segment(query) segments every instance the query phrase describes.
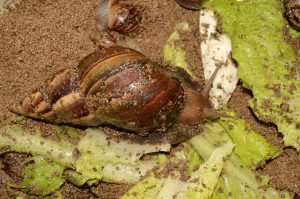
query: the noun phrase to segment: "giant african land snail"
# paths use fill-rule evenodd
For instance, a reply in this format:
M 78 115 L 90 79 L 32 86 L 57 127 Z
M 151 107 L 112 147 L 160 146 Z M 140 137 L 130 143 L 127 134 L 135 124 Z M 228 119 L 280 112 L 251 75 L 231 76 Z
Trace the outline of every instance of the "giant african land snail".
M 164 131 L 175 122 L 190 123 L 200 121 L 210 117 L 217 117 L 221 115 L 213 111 L 209 101 L 208 93 L 215 75 L 216 71 L 202 91 L 198 92 L 190 88 L 176 77 L 172 77 L 168 71 L 152 61 L 142 54 L 132 49 L 121 47 L 113 47 L 109 48 L 103 48 L 85 57 L 80 63 L 78 67 L 78 74 L 69 69 L 64 70 L 56 74 L 43 85 L 21 101 L 21 103 L 11 108 L 13 112 L 35 118 L 57 123 L 69 123 L 77 125 L 90 126 L 96 126 L 102 124 L 110 124 L 125 129 L 131 130 L 143 135 L 155 131 Z

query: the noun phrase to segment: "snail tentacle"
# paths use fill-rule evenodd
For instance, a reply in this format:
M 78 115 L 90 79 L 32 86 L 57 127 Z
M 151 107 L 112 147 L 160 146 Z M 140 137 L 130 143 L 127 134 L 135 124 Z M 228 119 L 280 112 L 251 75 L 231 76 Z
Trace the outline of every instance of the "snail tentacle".
M 212 107 L 211 103 L 209 99 L 209 93 L 212 86 L 215 78 L 219 69 L 219 67 L 217 67 L 212 75 L 209 80 L 201 91 L 200 93 L 190 88 L 185 88 L 186 93 L 186 97 L 185 106 L 178 118 L 177 121 L 183 123 L 188 123 L 199 122 L 208 118 L 227 117 L 232 117 L 225 114 L 214 111 Z

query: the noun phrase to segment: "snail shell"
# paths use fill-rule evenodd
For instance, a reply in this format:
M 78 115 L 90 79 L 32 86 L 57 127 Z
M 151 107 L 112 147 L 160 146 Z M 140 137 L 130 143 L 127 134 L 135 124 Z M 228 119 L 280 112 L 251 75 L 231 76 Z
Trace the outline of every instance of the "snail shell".
M 80 86 L 83 93 L 92 104 L 96 105 L 95 109 L 95 115 L 101 120 L 105 119 L 105 123 L 112 124 L 119 127 L 135 131 L 145 132 L 157 129 L 163 129 L 169 127 L 176 118 L 183 106 L 184 98 L 183 88 L 178 80 L 174 78 L 170 78 L 157 69 L 157 65 L 140 53 L 131 49 L 117 47 L 102 50 L 92 54 L 83 59 L 79 66 L 79 70 Z M 100 101 L 101 106 L 98 105 Z
M 122 4 L 117 0 L 104 0 L 99 3 L 99 4 L 96 9 L 96 25 L 99 30 L 102 31 L 108 28 L 109 29 L 114 30 L 121 33 L 128 33 L 133 31 L 137 29 L 139 26 L 141 20 L 140 16 L 140 12 L 133 5 L 127 4 Z
M 42 86 L 27 97 L 26 97 L 17 105 L 12 108 L 13 112 L 57 123 L 68 123 L 86 126 L 97 126 L 101 124 L 110 124 L 125 129 L 137 132 L 142 135 L 155 131 L 164 131 L 172 125 L 175 121 L 186 123 L 200 121 L 211 116 L 216 117 L 220 115 L 212 110 L 208 97 L 209 90 L 214 76 L 203 90 L 204 91 L 200 93 L 188 87 L 176 77 L 171 76 L 172 73 L 168 72 L 142 54 L 132 49 L 121 47 L 113 47 L 109 48 L 103 48 L 85 57 L 80 63 L 78 67 L 78 74 L 68 68 L 56 74 Z
M 169 127 L 176 118 L 178 114 L 183 107 L 184 99 L 184 92 L 180 82 L 175 78 L 170 78 L 159 70 L 156 65 L 143 55 L 137 51 L 126 48 L 117 47 L 113 48 L 104 48 L 89 55 L 82 60 L 78 66 L 79 74 L 78 78 L 69 68 L 56 74 L 40 89 L 34 92 L 30 97 L 26 97 L 19 106 L 15 107 L 13 111 L 33 117 L 59 123 L 70 123 L 87 126 L 96 126 L 100 124 L 107 123 L 122 128 L 140 132 L 147 132 L 156 129 L 164 129 Z
M 300 0 L 284 0 L 285 14 L 286 17 L 291 26 L 297 30 L 300 31 Z
M 202 0 L 176 0 L 177 3 L 183 7 L 187 9 L 194 10 L 200 10 L 201 8 Z

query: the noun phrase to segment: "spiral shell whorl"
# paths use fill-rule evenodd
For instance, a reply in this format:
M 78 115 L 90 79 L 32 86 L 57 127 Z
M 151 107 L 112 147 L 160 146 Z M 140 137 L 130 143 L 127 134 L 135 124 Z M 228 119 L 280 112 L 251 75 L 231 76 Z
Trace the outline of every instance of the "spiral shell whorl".
M 140 14 L 134 6 L 127 4 L 115 4 L 111 9 L 108 22 L 108 27 L 121 33 L 127 33 L 131 32 L 135 30 L 139 27 L 140 19 Z
M 149 60 L 145 56 L 141 54 L 136 51 L 126 48 L 118 47 L 114 47 L 110 48 L 104 48 L 97 51 L 85 57 L 80 63 L 78 67 L 79 71 L 80 87 L 84 94 L 90 93 L 94 94 L 94 92 L 90 91 L 91 87 L 96 88 L 94 87 L 102 81 L 99 81 L 102 77 L 108 73 L 112 74 L 112 71 L 115 71 L 115 73 L 119 70 L 121 66 L 127 65 L 132 62 L 137 62 L 141 60 Z
M 14 112 L 21 114 L 27 115 L 34 118 L 38 118 L 53 122 L 62 123 L 68 122 L 71 120 L 77 119 L 82 117 L 88 115 L 88 111 L 86 110 L 82 93 L 79 89 L 79 85 L 77 79 L 74 79 L 71 70 L 67 69 L 57 73 L 38 89 L 34 90 L 32 94 L 24 98 L 19 105 L 17 105 L 12 108 Z
M 128 4 L 119 3 L 119 1 L 117 0 L 104 0 L 99 3 L 99 4 L 96 9 L 96 25 L 98 30 L 103 31 L 107 29 L 107 28 L 122 33 L 128 33 L 133 31 L 137 29 L 139 26 L 141 20 L 140 13 L 136 8 L 135 6 Z

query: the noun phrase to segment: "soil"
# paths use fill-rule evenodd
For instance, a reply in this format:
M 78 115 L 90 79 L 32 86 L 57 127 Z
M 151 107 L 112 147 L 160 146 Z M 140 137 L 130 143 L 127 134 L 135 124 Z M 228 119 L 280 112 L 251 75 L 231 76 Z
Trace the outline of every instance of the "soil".
M 22 1 L 14 8 L 0 17 L 0 100 L 0 121 L 4 123 L 17 122 L 29 129 L 42 128 L 44 136 L 56 139 L 51 124 L 26 118 L 20 118 L 9 109 L 38 85 L 49 79 L 53 73 L 68 68 L 75 70 L 80 60 L 97 49 L 97 43 L 93 41 L 96 31 L 94 10 L 99 0 L 82 1 L 68 0 L 33 0 L 31 1 Z M 199 16 L 198 12 L 183 9 L 173 0 L 152 1 L 148 0 L 127 0 L 126 3 L 138 5 L 142 15 L 142 25 L 132 36 L 137 43 L 141 52 L 151 59 L 161 64 L 166 65 L 162 57 L 162 45 L 173 30 L 175 24 L 186 20 L 192 28 L 191 32 L 182 34 L 187 54 L 187 60 L 196 77 L 196 81 L 201 85 L 205 85 L 202 70 L 199 44 L 201 39 L 198 32 L 198 22 Z M 283 147 L 282 137 L 278 132 L 275 125 L 259 121 L 250 109 L 247 102 L 251 97 L 251 93 L 239 85 L 228 105 L 255 130 L 261 133 L 269 142 L 283 151 L 282 155 L 275 159 L 268 162 L 266 166 L 260 169 L 259 173 L 270 176 L 270 183 L 276 189 L 290 192 L 292 194 L 300 194 L 300 155 L 293 149 Z M 39 198 L 35 196 L 30 196 L 13 189 L 5 189 L 8 184 L 19 182 L 24 174 L 24 166 L 27 155 L 14 153 L 9 153 L 0 156 L 0 192 L 1 198 L 13 198 L 19 195 L 25 198 Z M 70 183 L 65 183 L 61 190 L 63 198 L 95 198 L 97 194 L 101 198 L 115 198 L 127 191 L 130 185 L 99 184 L 92 188 L 85 187 L 81 188 L 76 187 Z M 299 46 L 300 39 L 292 41 Z M 120 34 L 112 33 L 118 37 L 122 37 Z

